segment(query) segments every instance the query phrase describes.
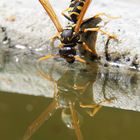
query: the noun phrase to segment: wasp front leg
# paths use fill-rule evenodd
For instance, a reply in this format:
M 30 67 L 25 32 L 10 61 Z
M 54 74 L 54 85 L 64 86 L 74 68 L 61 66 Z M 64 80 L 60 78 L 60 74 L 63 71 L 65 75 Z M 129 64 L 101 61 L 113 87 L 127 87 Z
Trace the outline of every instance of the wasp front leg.
M 52 58 L 56 57 L 54 56 L 56 55 L 50 55 L 52 54 L 48 55 L 47 55 L 38 59 L 38 62 Z
M 60 38 L 60 33 L 58 31 L 55 35 L 50 38 L 50 46 L 54 48 L 55 47 L 54 44 L 55 41 Z

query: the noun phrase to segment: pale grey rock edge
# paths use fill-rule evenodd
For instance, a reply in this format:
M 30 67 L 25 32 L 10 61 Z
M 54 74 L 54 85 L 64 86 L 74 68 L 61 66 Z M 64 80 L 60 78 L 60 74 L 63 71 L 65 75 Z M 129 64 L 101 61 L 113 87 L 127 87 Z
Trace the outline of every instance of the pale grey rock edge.
M 118 59 L 120 63 L 130 66 L 136 63 L 136 65 L 140 66 L 140 50 L 139 46 L 140 42 L 140 12 L 139 8 L 140 2 L 138 1 L 134 3 L 132 0 L 126 2 L 124 1 L 107 0 L 105 1 L 93 1 L 89 8 L 89 9 L 85 17 L 86 18 L 94 16 L 97 13 L 104 12 L 112 16 L 121 16 L 121 19 L 112 20 L 105 26 L 102 29 L 118 36 L 119 42 L 113 41 L 109 44 L 109 52 L 113 61 Z M 17 0 L 1 0 L 0 5 L 0 24 L 7 27 L 9 37 L 12 38 L 12 44 L 21 44 L 26 45 L 32 47 L 39 47 L 45 45 L 49 42 L 49 37 L 53 36 L 56 31 L 49 17 L 45 13 L 43 9 L 38 0 L 30 0 L 30 2 L 26 0 L 25 1 Z M 59 3 L 54 0 L 50 0 L 58 16 L 60 21 L 64 27 L 67 23 L 64 17 L 61 16 L 61 11 L 67 7 L 69 1 L 60 0 Z M 99 55 L 104 56 L 104 52 L 105 44 L 107 37 L 99 33 L 96 47 Z M 7 18 L 14 15 L 16 19 L 15 22 L 6 21 L 6 17 Z M 133 10 L 135 12 L 129 12 Z
M 11 45 L 15 45 L 18 44 L 22 45 L 27 46 L 27 51 L 30 47 L 34 48 L 45 47 L 48 43 L 51 36 L 55 33 L 55 29 L 52 23 L 38 2 L 34 0 L 27 1 L 15 0 L 1 0 L 0 5 L 0 24 L 7 28 L 7 34 L 10 39 L 11 37 Z M 117 35 L 119 39 L 119 43 L 115 41 L 110 42 L 109 51 L 112 56 L 112 58 L 117 56 L 120 60 L 118 61 L 126 66 L 130 67 L 136 55 L 138 58 L 137 62 L 139 65 L 140 50 L 139 52 L 140 36 L 139 31 L 140 21 L 139 22 L 140 13 L 139 6 L 132 3 L 119 2 L 121 1 L 116 2 L 113 0 L 109 1 L 95 2 L 90 6 L 90 9 L 86 16 L 87 17 L 93 16 L 92 13 L 104 12 L 109 14 L 113 16 L 121 16 L 122 18 L 110 21 L 103 29 L 109 32 Z M 54 93 L 54 86 L 52 82 L 46 80 L 41 78 L 32 67 L 34 64 L 34 62 L 29 62 L 24 64 L 20 67 L 15 65 L 13 70 L 11 69 L 17 60 L 16 54 L 10 58 L 12 58 L 7 66 L 3 66 L 5 52 L 9 52 L 8 48 L 9 47 L 5 45 L 4 53 L 1 52 L 1 67 L 5 67 L 0 74 L 1 83 L 0 88 L 1 91 L 21 93 L 33 95 L 42 95 L 48 97 L 52 97 Z M 137 79 L 137 81 L 134 85 L 135 89 L 131 88 L 131 84 L 128 84 L 127 87 L 126 94 L 124 94 L 123 90 L 119 89 L 122 85 L 122 87 L 126 85 L 126 82 L 122 82 L 122 84 L 116 91 L 111 88 L 110 84 L 116 88 L 117 88 L 116 84 L 108 80 L 106 84 L 106 91 L 105 93 L 107 97 L 116 97 L 116 100 L 111 103 L 104 103 L 103 105 L 116 107 L 118 108 L 134 110 L 140 111 L 139 88 L 139 73 Z M 104 96 L 101 95 L 102 90 L 104 82 L 104 77 L 103 79 L 97 76 L 96 82 L 93 85 L 93 99 L 98 103 Z M 98 37 L 97 46 L 97 50 L 100 55 L 104 55 L 104 44 L 107 38 L 99 33 Z M 60 16 L 60 11 L 66 7 L 68 3 L 63 0 L 63 4 L 56 6 L 58 5 L 56 1 L 52 0 L 53 7 L 60 7 L 56 9 L 58 15 Z M 5 19 L 11 16 L 16 16 L 16 21 L 14 22 L 6 21 Z M 127 81 L 127 78 L 133 79 L 133 73 L 131 77 L 127 71 L 126 77 L 122 78 L 121 80 Z M 115 75 L 112 77 L 118 76 L 118 72 L 113 69 L 110 73 Z M 61 21 L 64 27 L 66 24 L 65 19 L 62 16 Z M 25 53 L 18 48 L 19 54 L 23 55 Z M 99 72 L 106 75 L 106 71 L 102 71 L 102 66 Z M 135 11 L 135 15 L 128 11 Z M 131 60 L 127 62 L 125 60 L 129 58 Z M 125 74 L 123 70 L 122 75 Z M 135 73 L 134 71 L 134 75 L 138 75 Z M 21 73 L 21 69 L 23 70 Z

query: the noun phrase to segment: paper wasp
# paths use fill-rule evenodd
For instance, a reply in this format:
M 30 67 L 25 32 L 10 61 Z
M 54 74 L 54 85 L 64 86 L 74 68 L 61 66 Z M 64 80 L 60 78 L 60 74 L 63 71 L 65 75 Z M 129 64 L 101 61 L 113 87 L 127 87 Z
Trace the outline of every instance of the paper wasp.
M 78 47 L 78 48 L 82 54 L 87 53 L 89 53 L 91 58 L 98 58 L 97 52 L 96 52 L 95 48 L 96 44 L 97 34 L 99 31 L 104 34 L 108 35 L 111 38 L 116 39 L 116 35 L 112 35 L 102 30 L 98 25 L 102 20 L 100 17 L 100 15 L 105 15 L 105 16 L 107 15 L 103 13 L 95 15 L 94 17 L 87 19 L 83 21 L 83 18 L 92 0 L 85 0 L 83 7 L 81 7 L 81 10 L 77 20 L 75 24 L 72 24 L 63 29 L 49 1 L 50 0 L 39 0 L 42 5 L 50 17 L 54 24 L 58 32 L 52 39 L 51 41 L 52 47 L 53 45 L 55 40 L 58 39 L 62 42 L 61 43 L 58 47 L 60 48 L 59 51 L 59 56 L 65 59 L 68 63 L 72 63 L 76 60 L 80 61 L 81 62 L 86 63 L 86 61 L 78 56 L 77 53 L 77 45 Z M 47 56 L 40 58 L 39 61 L 55 57 L 57 56 L 51 55 L 47 55 Z M 77 0 L 75 0 L 73 4 L 77 4 Z M 73 1 L 74 0 L 70 1 L 73 2 Z

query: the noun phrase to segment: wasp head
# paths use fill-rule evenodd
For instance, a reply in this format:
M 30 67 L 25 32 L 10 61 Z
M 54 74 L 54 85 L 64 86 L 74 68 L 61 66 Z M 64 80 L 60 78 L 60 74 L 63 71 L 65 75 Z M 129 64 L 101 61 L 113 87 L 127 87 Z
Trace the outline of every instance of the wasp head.
M 74 56 L 76 55 L 76 51 L 74 47 L 70 47 L 66 46 L 68 47 L 64 47 L 59 50 L 59 53 L 61 57 L 65 59 L 68 63 L 73 63 L 75 61 L 75 57 Z
M 65 59 L 68 63 L 73 63 L 75 60 L 76 51 L 75 47 L 77 44 L 80 38 L 80 36 L 77 32 L 77 35 L 74 31 L 73 27 L 70 26 L 68 27 L 62 31 L 62 33 L 60 35 L 60 40 L 63 45 L 63 46 L 64 47 L 60 48 L 59 53 L 61 57 Z
M 75 33 L 73 28 L 66 28 L 68 29 L 64 29 L 60 35 L 62 35 L 60 37 L 60 41 L 64 44 L 76 44 L 80 38 L 79 34 L 77 34 Z

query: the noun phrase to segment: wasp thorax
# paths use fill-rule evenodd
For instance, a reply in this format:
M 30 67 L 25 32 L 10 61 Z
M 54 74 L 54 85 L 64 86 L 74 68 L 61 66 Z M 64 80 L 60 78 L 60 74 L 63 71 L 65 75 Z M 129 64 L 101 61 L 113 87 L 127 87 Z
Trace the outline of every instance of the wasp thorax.
M 72 28 L 70 29 L 65 29 L 62 31 L 60 39 L 62 43 L 67 44 L 73 44 L 77 43 L 79 39 L 79 35 L 76 35 Z

